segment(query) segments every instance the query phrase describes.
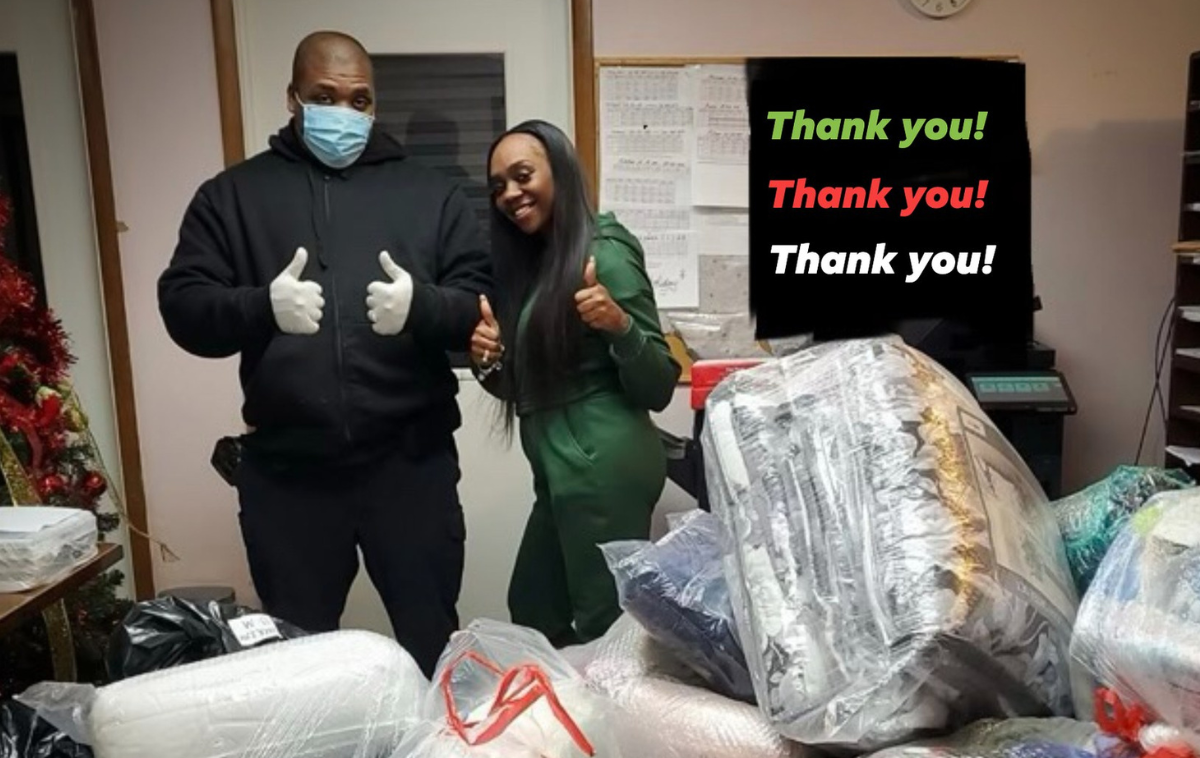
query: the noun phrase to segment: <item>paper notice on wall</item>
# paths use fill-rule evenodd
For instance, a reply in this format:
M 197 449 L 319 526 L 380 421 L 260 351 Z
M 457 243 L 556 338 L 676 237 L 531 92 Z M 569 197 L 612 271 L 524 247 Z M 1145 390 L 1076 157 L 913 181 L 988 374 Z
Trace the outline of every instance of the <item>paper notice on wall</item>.
M 696 209 L 693 215 L 693 229 L 696 233 L 698 254 L 702 256 L 749 256 L 749 213 L 722 209 Z
M 710 66 L 691 69 L 694 80 L 691 84 L 696 104 L 691 152 L 695 159 L 692 196 L 694 205 L 727 208 L 747 208 L 749 203 L 749 144 L 750 130 L 745 73 L 739 66 Z
M 701 313 L 714 314 L 749 314 L 748 290 L 749 268 L 749 258 L 745 256 L 719 256 L 709 255 L 698 257 L 700 282 L 699 308 Z
M 691 210 L 686 207 L 625 207 L 614 210 L 617 219 L 630 230 L 640 230 L 644 233 L 687 230 L 691 223 Z
M 691 169 L 685 161 L 671 158 L 635 158 L 623 157 L 608 163 L 604 172 L 601 194 L 602 204 L 606 209 L 655 207 L 661 209 L 671 209 L 686 210 L 690 204 L 691 184 L 690 179 Z M 686 223 L 681 229 L 689 227 Z
M 606 102 L 604 106 L 604 124 L 614 130 L 625 129 L 634 130 L 653 129 L 688 129 L 694 122 L 693 110 L 690 105 L 679 101 L 670 100 L 666 101 L 628 101 Z
M 645 67 L 624 69 L 604 68 L 599 82 L 601 109 L 600 154 L 605 157 L 601 168 L 602 177 L 607 176 L 613 161 L 631 158 L 658 158 L 688 163 L 691 155 L 691 131 L 694 125 L 694 115 L 689 96 L 690 86 L 686 71 L 672 68 Z
M 646 265 L 660 308 L 695 308 L 699 300 L 698 264 L 692 220 L 695 154 L 695 81 L 693 73 L 684 67 L 603 68 L 599 82 L 600 120 L 600 209 L 612 212 L 640 240 L 646 255 Z
M 662 309 L 695 308 L 699 302 L 698 260 L 693 247 L 693 235 L 689 232 L 656 232 L 642 235 L 641 240 L 646 256 L 647 271 L 652 282 L 658 307 Z
M 650 101 L 682 103 L 687 101 L 687 72 L 683 69 L 667 67 L 646 66 L 648 67 L 605 67 L 602 71 L 599 84 L 601 102 L 646 102 Z

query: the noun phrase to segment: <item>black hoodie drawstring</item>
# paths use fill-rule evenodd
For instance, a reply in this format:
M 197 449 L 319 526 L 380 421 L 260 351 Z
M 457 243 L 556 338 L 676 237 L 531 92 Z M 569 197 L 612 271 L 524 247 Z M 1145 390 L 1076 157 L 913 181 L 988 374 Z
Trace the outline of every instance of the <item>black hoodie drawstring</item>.
M 329 267 L 325 254 L 321 231 L 322 223 L 321 214 L 325 213 L 324 198 L 314 178 L 314 170 L 310 168 L 305 172 L 310 191 L 311 205 L 310 221 L 312 225 L 312 229 L 316 242 L 316 256 L 321 269 L 326 271 Z

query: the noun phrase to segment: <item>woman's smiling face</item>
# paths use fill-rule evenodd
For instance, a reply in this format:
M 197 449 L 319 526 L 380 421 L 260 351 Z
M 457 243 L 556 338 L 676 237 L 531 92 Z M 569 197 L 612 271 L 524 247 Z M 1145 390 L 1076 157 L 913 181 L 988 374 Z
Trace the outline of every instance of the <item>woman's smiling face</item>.
M 528 235 L 544 231 L 551 219 L 554 195 L 554 185 L 548 158 L 541 142 L 534 136 L 522 132 L 504 137 L 493 152 L 489 173 L 492 197 L 497 209 Z

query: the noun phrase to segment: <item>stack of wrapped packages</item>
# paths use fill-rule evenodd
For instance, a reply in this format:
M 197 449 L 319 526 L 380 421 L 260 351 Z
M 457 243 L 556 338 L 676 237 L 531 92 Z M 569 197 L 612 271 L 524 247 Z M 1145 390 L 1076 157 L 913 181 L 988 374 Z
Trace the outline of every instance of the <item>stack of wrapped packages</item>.
M 1054 503 L 965 386 L 933 360 L 894 337 L 825 343 L 731 374 L 708 397 L 703 441 L 712 513 L 686 513 L 659 541 L 603 544 L 625 614 L 603 639 L 564 653 L 594 686 L 661 729 L 663 749 L 706 758 L 869 755 L 878 758 L 1137 758 L 1168 747 L 1184 758 L 1200 740 L 1200 580 L 1200 510 L 1198 490 L 1185 474 L 1147 467 L 1121 466 L 1103 480 Z M 1173 532 L 1168 550 L 1144 535 Z M 1158 509 L 1182 509 L 1150 530 Z
M 892 337 L 821 343 L 729 375 L 708 396 L 703 439 L 711 514 L 697 510 L 674 518 L 662 539 L 601 544 L 624 613 L 605 636 L 588 644 L 556 651 L 541 633 L 503 622 L 478 619 L 452 637 L 430 682 L 395 641 L 361 630 L 311 635 L 248 609 L 201 608 L 170 598 L 139 604 L 114 636 L 109 661 L 115 683 L 99 688 L 46 684 L 0 707 L 0 758 L 267 758 L 884 758 L 1196 758 L 1200 753 L 1200 489 L 1183 473 L 1130 465 L 1054 503 L 962 384 L 929 357 Z
M 112 638 L 108 657 L 113 683 L 101 687 L 47 682 L 33 687 L 0 706 L 0 758 L 368 758 L 631 758 L 635 756 L 687 757 L 657 735 L 655 726 L 622 707 L 583 677 L 538 631 L 483 618 L 453 635 L 430 682 L 403 648 L 388 637 L 357 629 L 310 635 L 282 621 L 248 609 L 210 603 L 206 608 L 175 597 L 137 603 Z

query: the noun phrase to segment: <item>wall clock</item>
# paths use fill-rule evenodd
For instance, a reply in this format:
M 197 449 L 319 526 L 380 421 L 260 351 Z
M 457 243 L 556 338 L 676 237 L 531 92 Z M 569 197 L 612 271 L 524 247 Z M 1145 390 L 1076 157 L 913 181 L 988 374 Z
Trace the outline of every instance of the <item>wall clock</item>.
M 961 11 L 969 4 L 970 0 L 907 0 L 911 5 L 924 15 L 935 18 L 944 18 L 949 17 Z

